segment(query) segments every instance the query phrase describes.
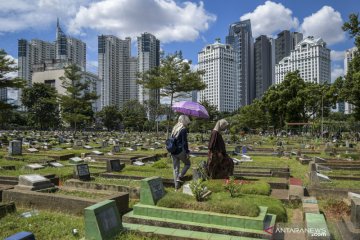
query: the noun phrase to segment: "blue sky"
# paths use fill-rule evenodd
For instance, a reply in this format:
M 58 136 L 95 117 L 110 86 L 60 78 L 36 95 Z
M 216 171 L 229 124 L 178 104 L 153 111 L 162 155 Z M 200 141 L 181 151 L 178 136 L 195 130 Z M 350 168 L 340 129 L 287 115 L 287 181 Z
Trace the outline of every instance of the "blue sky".
M 247 18 L 251 19 L 254 37 L 262 34 L 274 36 L 283 29 L 289 29 L 303 32 L 305 36 L 310 35 L 324 38 L 332 52 L 332 72 L 333 78 L 343 74 L 343 60 L 344 50 L 353 47 L 353 40 L 340 30 L 342 23 L 348 19 L 348 15 L 353 12 L 359 12 L 360 5 L 358 0 L 334 0 L 330 1 L 320 0 L 297 0 L 275 1 L 241 0 L 212 0 L 194 1 L 156 0 L 104 0 L 100 1 L 88 0 L 0 0 L 0 48 L 4 48 L 12 57 L 17 58 L 17 40 L 21 38 L 30 39 L 36 38 L 51 41 L 55 39 L 56 18 L 59 16 L 63 30 L 68 34 L 80 39 L 87 43 L 87 58 L 89 65 L 88 69 L 96 72 L 97 58 L 97 35 L 102 34 L 112 34 L 123 38 L 129 35 L 133 40 L 133 55 L 136 55 L 136 36 L 145 31 L 152 33 L 160 39 L 162 49 L 167 53 L 171 53 L 177 50 L 182 50 L 184 57 L 192 60 L 193 64 L 197 64 L 197 54 L 206 44 L 213 43 L 215 38 L 220 37 L 223 42 L 228 31 L 229 24 Z

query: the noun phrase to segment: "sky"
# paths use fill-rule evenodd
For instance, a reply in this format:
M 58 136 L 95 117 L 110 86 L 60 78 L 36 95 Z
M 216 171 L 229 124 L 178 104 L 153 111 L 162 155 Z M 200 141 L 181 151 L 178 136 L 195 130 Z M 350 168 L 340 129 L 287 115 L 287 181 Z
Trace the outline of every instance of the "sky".
M 347 21 L 350 13 L 359 13 L 360 5 L 359 0 L 296 0 L 270 1 L 248 0 L 191 0 L 187 1 L 165 0 L 6 0 L 0 0 L 0 45 L 12 58 L 17 59 L 17 40 L 23 38 L 28 40 L 35 39 L 50 41 L 55 41 L 56 20 L 58 16 L 62 28 L 66 34 L 84 41 L 87 45 L 87 70 L 97 73 L 97 36 L 103 34 L 111 34 L 123 38 L 130 36 L 132 40 L 132 55 L 136 56 L 136 37 L 145 31 L 154 34 L 161 42 L 161 49 L 166 53 L 173 53 L 178 50 L 182 50 L 184 58 L 192 60 L 193 65 L 197 66 L 197 54 L 205 46 L 214 42 L 215 38 L 220 38 L 224 43 L 230 24 L 240 20 L 251 19 L 253 38 L 262 34 L 274 37 L 282 30 L 288 29 L 301 32 L 306 36 L 322 37 L 331 51 L 332 63 L 332 80 L 343 74 L 343 67 L 344 51 L 354 46 L 353 40 L 345 33 L 341 29 L 342 24 Z

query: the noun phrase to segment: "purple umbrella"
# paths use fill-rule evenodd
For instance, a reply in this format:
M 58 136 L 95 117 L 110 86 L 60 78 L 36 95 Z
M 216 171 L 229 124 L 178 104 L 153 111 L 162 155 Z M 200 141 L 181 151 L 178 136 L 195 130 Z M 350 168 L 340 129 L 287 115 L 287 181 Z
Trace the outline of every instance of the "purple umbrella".
M 175 112 L 182 113 L 186 115 L 202 118 L 209 118 L 209 115 L 205 107 L 202 105 L 196 102 L 188 101 L 180 101 L 182 102 L 177 102 L 173 104 L 172 108 Z

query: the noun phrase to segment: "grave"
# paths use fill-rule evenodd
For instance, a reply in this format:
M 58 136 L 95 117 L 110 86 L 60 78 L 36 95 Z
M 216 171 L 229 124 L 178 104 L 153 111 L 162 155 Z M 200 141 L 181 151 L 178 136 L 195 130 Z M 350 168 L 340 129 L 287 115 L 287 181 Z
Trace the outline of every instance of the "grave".
M 112 151 L 113 153 L 117 153 L 120 152 L 120 146 L 118 145 L 116 145 L 112 147 Z
M 31 153 L 35 153 L 40 151 L 39 150 L 35 148 L 28 148 L 27 151 Z
M 346 217 L 343 217 L 341 222 L 338 223 L 338 227 L 341 235 L 343 239 L 360 239 L 360 198 L 354 197 L 356 198 L 351 198 L 351 213 L 350 218 Z
M 88 164 L 78 164 L 74 166 L 74 177 L 79 179 L 80 180 L 87 181 L 91 180 Z
M 104 148 L 108 147 L 108 141 L 103 140 L 101 143 L 101 147 Z
M 276 216 L 267 213 L 267 207 L 259 207 L 261 213 L 256 217 L 246 217 L 235 215 L 183 209 L 169 208 L 155 206 L 157 201 L 164 196 L 164 192 L 161 179 L 157 177 L 142 179 L 140 194 L 140 203 L 133 206 L 133 211 L 123 216 L 123 226 L 130 230 L 145 232 L 150 232 L 156 235 L 160 235 L 167 239 L 176 239 L 179 237 L 189 239 L 237 239 L 240 237 L 247 237 L 251 239 L 272 239 L 272 234 L 264 231 L 264 229 L 271 229 L 275 226 Z
M 305 213 L 305 222 L 307 230 L 307 240 L 330 240 L 331 236 L 329 231 L 324 217 L 323 214 L 317 213 Z
M 77 157 L 73 157 L 69 159 L 69 163 L 73 164 L 77 164 L 82 163 L 85 161 L 81 158 Z
M 64 167 L 64 165 L 60 163 L 56 162 L 49 162 L 49 166 L 56 167 L 57 168 Z
M 140 198 L 140 202 L 141 204 L 150 205 L 156 205 L 157 201 L 161 199 L 165 194 L 165 191 L 163 183 L 161 178 L 159 177 L 151 177 L 149 178 L 143 179 L 141 182 Z
M 22 155 L 22 142 L 18 140 L 12 140 L 14 141 L 10 141 L 9 146 L 9 152 L 8 152 L 10 156 L 18 155 Z
M 25 190 L 34 191 L 46 189 L 55 187 L 53 186 L 55 185 L 51 183 L 50 180 L 40 175 L 36 174 L 31 174 L 27 175 L 20 175 L 19 178 L 19 183 L 14 188 L 18 190 Z
M 88 145 L 85 145 L 84 148 L 87 149 L 93 149 L 93 147 Z
M 29 232 L 28 232 L 22 231 L 24 232 L 20 232 L 10 236 L 4 239 L 5 240 L 35 240 L 35 237 L 33 233 Z
M 36 170 L 44 168 L 44 166 L 36 163 L 32 164 L 25 165 L 26 170 L 27 169 Z
M 98 155 L 104 155 L 104 153 L 96 150 L 97 151 L 92 151 L 93 154 Z
M 107 172 L 119 172 L 125 167 L 125 163 L 121 163 L 119 159 L 108 159 L 106 163 L 107 163 Z
M 85 227 L 85 235 L 86 239 L 99 240 L 110 239 L 117 235 L 122 229 L 122 224 L 121 219 L 114 200 L 108 200 L 101 202 L 91 206 L 84 209 Z

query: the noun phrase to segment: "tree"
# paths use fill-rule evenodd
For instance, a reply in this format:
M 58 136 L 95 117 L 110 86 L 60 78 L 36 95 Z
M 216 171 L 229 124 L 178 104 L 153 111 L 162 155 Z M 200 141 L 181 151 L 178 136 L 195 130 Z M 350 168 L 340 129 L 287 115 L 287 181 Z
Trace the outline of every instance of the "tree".
M 254 129 L 261 128 L 265 129 L 267 127 L 268 123 L 268 115 L 261 101 L 262 100 L 255 99 L 251 105 L 249 105 L 245 106 L 240 109 L 239 113 L 230 118 L 231 125 L 233 133 L 234 132 L 239 132 L 240 130 L 247 129 Z
M 341 97 L 350 104 L 354 105 L 355 109 L 355 118 L 360 121 L 360 56 L 359 51 L 356 51 L 355 55 L 350 64 L 349 62 L 347 75 L 345 77 L 342 90 L 341 91 Z M 359 23 L 358 14 L 351 14 L 349 17 L 349 22 L 345 22 L 343 26 L 343 30 L 348 32 L 352 38 L 355 38 L 355 46 L 360 50 L 360 27 Z
M 42 129 L 56 128 L 60 125 L 59 112 L 59 105 L 57 101 L 57 94 L 56 89 L 48 85 L 41 83 L 35 83 L 30 87 L 24 89 L 21 98 L 22 103 L 27 109 L 28 113 L 29 125 Z
M 123 123 L 126 128 L 129 128 L 133 130 L 142 131 L 143 127 L 144 124 L 147 119 L 146 114 L 146 110 L 142 104 L 141 104 L 136 100 L 132 100 L 125 102 L 122 110 L 121 113 L 123 117 Z
M 161 66 L 153 68 L 139 75 L 138 83 L 149 89 L 161 89 L 161 95 L 164 96 L 170 97 L 170 106 L 172 107 L 173 102 L 174 98 L 183 96 L 182 93 L 191 91 L 196 90 L 202 90 L 206 88 L 206 84 L 203 82 L 201 77 L 204 73 L 204 71 L 197 70 L 193 71 L 190 66 L 192 61 L 184 61 L 181 51 L 179 53 L 171 54 L 167 55 L 166 57 L 161 59 Z M 171 120 L 171 115 L 172 111 L 170 111 L 169 116 L 169 120 Z
M 218 111 L 216 106 L 211 104 L 210 102 L 206 100 L 202 100 L 201 102 L 200 100 L 200 104 L 204 106 L 207 111 L 209 115 L 208 119 L 197 118 L 193 118 L 191 122 L 189 127 L 192 132 L 199 132 L 203 133 L 214 128 L 216 121 L 220 119 L 219 117 L 220 115 L 219 111 Z
M 112 130 L 119 129 L 121 124 L 122 118 L 121 112 L 118 110 L 116 106 L 106 106 L 99 112 L 96 115 L 100 120 L 104 126 L 108 129 L 108 131 Z
M 61 109 L 62 117 L 74 130 L 75 135 L 78 127 L 92 122 L 94 113 L 92 108 L 92 104 L 98 97 L 95 92 L 89 92 L 89 82 L 82 80 L 82 75 L 78 66 L 73 64 L 66 67 L 65 70 L 64 76 L 60 78 L 62 81 L 62 85 L 65 89 L 66 93 L 60 97 L 61 103 Z

